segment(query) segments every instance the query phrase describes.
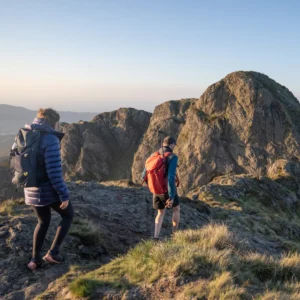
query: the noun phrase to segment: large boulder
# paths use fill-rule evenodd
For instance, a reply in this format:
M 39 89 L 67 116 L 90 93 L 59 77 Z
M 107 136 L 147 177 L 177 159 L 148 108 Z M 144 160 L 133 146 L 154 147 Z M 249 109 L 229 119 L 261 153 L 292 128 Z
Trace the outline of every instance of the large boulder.
M 130 170 L 133 160 L 133 156 L 137 149 L 143 135 L 149 124 L 151 114 L 147 112 L 130 108 L 120 108 L 119 110 L 108 113 L 103 113 L 98 115 L 90 122 L 80 122 L 77 124 L 66 124 L 63 129 L 65 136 L 62 142 L 62 153 L 63 167 L 66 178 L 70 179 L 95 180 L 101 181 L 106 180 L 114 180 L 130 178 Z
M 174 135 L 178 140 L 177 152 L 179 156 L 179 172 L 181 180 L 180 193 L 186 193 L 192 189 L 208 183 L 217 176 L 230 173 L 243 174 L 251 174 L 257 176 L 266 175 L 269 166 L 279 159 L 298 161 L 300 157 L 299 145 L 300 141 L 300 104 L 290 91 L 265 75 L 255 72 L 237 72 L 230 74 L 220 81 L 210 86 L 198 101 L 178 102 L 177 107 L 186 107 L 179 123 L 177 118 L 178 114 L 167 104 L 163 104 L 164 109 L 163 113 L 158 113 L 161 109 L 156 109 L 152 117 L 150 125 L 136 154 L 132 169 L 133 179 L 137 181 L 143 165 L 153 145 L 153 141 L 157 141 L 158 129 L 163 127 L 165 135 Z

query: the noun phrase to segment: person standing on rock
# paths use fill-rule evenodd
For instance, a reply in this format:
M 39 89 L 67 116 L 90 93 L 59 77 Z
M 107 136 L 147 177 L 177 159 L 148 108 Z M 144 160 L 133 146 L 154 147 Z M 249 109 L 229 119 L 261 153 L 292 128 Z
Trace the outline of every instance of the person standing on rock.
M 146 182 L 150 190 L 153 194 L 153 208 L 158 211 L 155 220 L 155 224 L 154 239 L 158 241 L 166 209 L 173 208 L 173 213 L 172 222 L 173 228 L 173 232 L 177 231 L 178 229 L 180 218 L 180 203 L 176 188 L 179 183 L 176 173 L 178 160 L 178 156 L 173 153 L 173 151 L 176 145 L 176 140 L 172 137 L 168 136 L 164 138 L 161 149 L 154 153 L 147 159 L 142 176 L 143 182 Z
M 71 225 L 73 217 L 73 208 L 69 198 L 69 192 L 62 175 L 62 170 L 60 150 L 60 142 L 63 137 L 63 133 L 59 132 L 54 129 L 58 127 L 60 116 L 55 110 L 48 108 L 39 110 L 35 119 L 31 125 L 26 125 L 27 130 L 40 131 L 40 136 L 38 144 L 37 163 L 36 169 L 38 181 L 37 187 L 24 187 L 25 203 L 32 206 L 38 220 L 33 236 L 33 242 L 32 259 L 27 265 L 30 270 L 36 269 L 42 262 L 41 252 L 44 240 L 50 224 L 51 216 L 51 209 L 57 212 L 62 218 L 55 235 L 51 248 L 43 258 L 46 261 L 50 263 L 61 263 L 63 259 L 59 254 L 59 248 L 67 234 Z

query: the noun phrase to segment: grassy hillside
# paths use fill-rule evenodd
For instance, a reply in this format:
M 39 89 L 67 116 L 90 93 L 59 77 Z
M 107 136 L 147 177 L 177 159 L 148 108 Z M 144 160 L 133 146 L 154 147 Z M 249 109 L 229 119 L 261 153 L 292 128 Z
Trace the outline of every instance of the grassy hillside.
M 11 297 L 16 293 L 23 295 L 30 295 L 31 299 L 194 299 L 300 299 L 300 216 L 297 193 L 288 188 L 290 181 L 279 177 L 285 174 L 279 173 L 277 182 L 265 177 L 257 178 L 243 175 L 223 176 L 191 193 L 191 199 L 182 199 L 182 220 L 179 232 L 170 237 L 171 211 L 168 212 L 162 229 L 163 239 L 159 242 L 155 242 L 150 239 L 154 216 L 151 209 L 151 196 L 146 189 L 123 185 L 111 182 L 106 184 L 75 182 L 68 184 L 76 214 L 70 232 L 64 245 L 63 255 L 67 258 L 64 264 L 57 266 L 44 266 L 33 277 L 23 266 L 30 254 L 30 246 L 24 246 L 31 238 L 36 220 L 29 207 L 21 204 L 17 201 L 8 200 L 0 204 L 0 236 L 0 243 L 4 245 L 0 252 L 0 270 L 8 281 L 15 280 L 15 288 L 0 280 L 0 290 L 1 296 L 7 293 Z M 50 227 L 50 238 L 45 243 L 49 245 L 54 234 L 55 226 Z M 12 262 L 20 267 L 9 270 Z M 57 214 L 53 214 L 54 221 L 58 222 L 59 218 Z
M 96 270 L 80 276 L 68 284 L 73 297 L 86 297 L 92 299 L 98 299 L 102 298 L 115 299 L 228 299 L 300 299 L 300 214 L 298 208 L 298 201 L 293 202 L 295 194 L 282 185 L 266 178 L 242 178 L 236 175 L 236 178 L 221 177 L 213 184 L 207 186 L 200 191 L 200 201 L 192 201 L 195 208 L 204 202 L 211 210 L 211 220 L 207 225 L 195 230 L 179 231 L 172 237 L 157 243 L 150 240 L 140 243 L 126 254 L 117 258 L 110 263 Z M 242 180 L 249 187 L 243 190 L 242 183 L 238 184 L 233 180 Z
M 81 297 L 90 297 L 99 299 L 105 295 L 120 299 L 138 292 L 142 298 L 163 299 L 169 299 L 174 297 L 178 299 L 299 299 L 300 277 L 300 256 L 298 252 L 270 256 L 249 250 L 246 244 L 242 241 L 223 224 L 210 224 L 199 230 L 189 230 L 177 233 L 169 240 L 157 243 L 150 241 L 143 242 L 130 251 L 127 255 L 119 257 L 109 264 L 76 279 L 70 285 L 70 289 L 74 296 Z

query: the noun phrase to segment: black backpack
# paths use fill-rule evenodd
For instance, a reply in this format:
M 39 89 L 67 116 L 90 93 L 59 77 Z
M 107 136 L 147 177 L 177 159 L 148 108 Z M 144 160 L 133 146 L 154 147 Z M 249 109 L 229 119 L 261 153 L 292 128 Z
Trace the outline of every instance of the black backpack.
M 13 178 L 12 183 L 17 185 L 17 187 L 38 187 L 38 175 L 37 171 L 38 167 L 38 156 L 40 140 L 41 133 L 42 132 L 24 128 L 21 128 L 16 136 L 14 145 L 10 153 L 10 165 L 12 169 Z

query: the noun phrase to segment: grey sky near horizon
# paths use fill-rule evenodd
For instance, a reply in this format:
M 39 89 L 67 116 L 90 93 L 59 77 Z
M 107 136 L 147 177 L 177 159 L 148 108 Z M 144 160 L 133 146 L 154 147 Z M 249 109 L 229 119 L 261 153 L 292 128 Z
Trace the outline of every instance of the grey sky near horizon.
M 40 97 L 32 98 L 27 99 L 24 95 L 19 101 L 17 97 L 9 101 L 5 101 L 4 97 L 0 97 L 0 103 L 5 104 L 24 107 L 32 110 L 36 110 L 40 107 L 51 107 L 61 111 L 88 112 L 103 112 L 115 110 L 121 107 L 130 107 L 147 111 L 152 113 L 156 106 L 170 100 L 179 100 L 183 98 L 199 98 L 201 95 L 204 89 L 192 88 L 181 88 L 180 87 L 156 88 L 144 89 L 140 91 L 136 89 L 132 90 L 126 86 L 122 90 L 127 92 L 118 99 L 112 90 L 111 94 L 107 93 L 105 97 L 106 100 L 90 95 L 83 96 L 80 92 L 78 95 L 53 95 L 53 97 L 40 95 Z

